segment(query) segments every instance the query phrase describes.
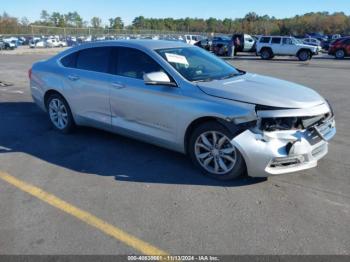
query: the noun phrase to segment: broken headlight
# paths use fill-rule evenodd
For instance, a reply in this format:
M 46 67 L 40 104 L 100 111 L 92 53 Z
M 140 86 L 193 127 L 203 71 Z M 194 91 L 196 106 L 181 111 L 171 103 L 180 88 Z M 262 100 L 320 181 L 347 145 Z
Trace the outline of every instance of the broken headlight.
M 284 117 L 280 118 L 262 118 L 260 124 L 261 130 L 265 131 L 269 131 L 288 130 L 293 130 L 300 129 L 302 128 L 302 124 L 300 120 L 300 118 L 294 117 Z
M 262 118 L 260 122 L 260 129 L 264 131 L 269 131 L 292 130 L 298 130 L 311 128 L 315 126 L 319 125 L 331 117 L 331 113 L 327 113 L 327 114 L 315 116 L 307 117 L 292 117 L 270 118 Z

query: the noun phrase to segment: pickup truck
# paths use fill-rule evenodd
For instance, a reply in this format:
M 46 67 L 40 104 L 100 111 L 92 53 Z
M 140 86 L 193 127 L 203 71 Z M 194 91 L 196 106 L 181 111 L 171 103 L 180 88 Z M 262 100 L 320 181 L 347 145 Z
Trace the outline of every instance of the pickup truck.
M 301 61 L 306 61 L 312 58 L 312 56 L 318 54 L 318 50 L 316 46 L 313 46 L 304 44 L 293 37 L 285 36 L 263 36 L 259 38 L 259 39 L 256 45 L 256 49 L 257 55 L 260 55 L 262 59 L 266 60 L 271 59 L 276 55 L 283 56 L 295 56 Z

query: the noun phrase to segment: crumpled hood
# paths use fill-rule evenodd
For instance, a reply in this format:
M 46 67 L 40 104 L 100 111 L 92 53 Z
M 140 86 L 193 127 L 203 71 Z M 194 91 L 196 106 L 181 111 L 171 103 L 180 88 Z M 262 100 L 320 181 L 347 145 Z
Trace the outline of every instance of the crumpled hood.
M 306 48 L 311 49 L 309 48 L 316 50 L 316 46 L 309 44 L 297 44 L 298 46 L 302 48 Z
M 202 91 L 209 95 L 243 102 L 268 106 L 286 108 L 307 108 L 322 104 L 326 101 L 316 92 L 311 89 L 301 85 L 286 81 L 270 77 L 247 73 L 241 76 L 223 80 L 217 80 L 209 82 L 199 82 L 197 85 Z

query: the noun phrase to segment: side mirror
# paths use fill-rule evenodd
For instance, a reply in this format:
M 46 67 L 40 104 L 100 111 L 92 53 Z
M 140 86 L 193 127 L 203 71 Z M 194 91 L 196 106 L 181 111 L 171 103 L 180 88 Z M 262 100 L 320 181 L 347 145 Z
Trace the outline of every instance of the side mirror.
M 144 81 L 146 85 L 158 85 L 173 86 L 177 86 L 176 83 L 172 82 L 167 74 L 161 71 L 157 72 L 155 72 L 144 74 L 143 77 Z

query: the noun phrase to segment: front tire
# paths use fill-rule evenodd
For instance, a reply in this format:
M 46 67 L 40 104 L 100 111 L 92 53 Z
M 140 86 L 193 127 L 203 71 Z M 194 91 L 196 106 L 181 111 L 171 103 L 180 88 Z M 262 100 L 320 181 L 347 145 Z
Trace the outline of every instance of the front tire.
M 336 59 L 342 59 L 345 57 L 345 53 L 344 50 L 340 49 L 336 51 L 335 56 Z
M 69 133 L 73 130 L 74 126 L 74 122 L 70 108 L 68 104 L 64 98 L 61 95 L 57 94 L 53 94 L 51 95 L 50 95 L 46 102 L 46 105 L 49 118 L 54 127 L 54 128 L 63 133 Z
M 206 175 L 221 180 L 229 180 L 237 178 L 243 175 L 246 171 L 244 160 L 238 149 L 235 148 L 230 142 L 235 135 L 222 125 L 216 122 L 207 122 L 197 127 L 192 133 L 189 142 L 188 152 L 192 162 Z
M 298 55 L 298 59 L 301 61 L 306 61 L 310 59 L 311 58 L 311 54 L 310 51 L 304 50 L 303 50 L 299 52 Z

